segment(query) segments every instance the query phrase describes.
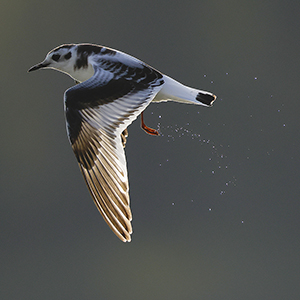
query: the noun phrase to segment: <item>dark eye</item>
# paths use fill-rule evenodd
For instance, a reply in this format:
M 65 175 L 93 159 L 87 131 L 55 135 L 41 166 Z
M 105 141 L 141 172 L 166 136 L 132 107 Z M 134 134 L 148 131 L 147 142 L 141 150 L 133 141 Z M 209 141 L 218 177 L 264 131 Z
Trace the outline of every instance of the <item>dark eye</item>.
M 71 52 L 68 52 L 65 56 L 64 54 L 64 58 L 67 60 L 71 58 Z
M 57 62 L 60 58 L 60 55 L 58 54 L 54 54 L 53 56 L 52 54 L 52 59 Z

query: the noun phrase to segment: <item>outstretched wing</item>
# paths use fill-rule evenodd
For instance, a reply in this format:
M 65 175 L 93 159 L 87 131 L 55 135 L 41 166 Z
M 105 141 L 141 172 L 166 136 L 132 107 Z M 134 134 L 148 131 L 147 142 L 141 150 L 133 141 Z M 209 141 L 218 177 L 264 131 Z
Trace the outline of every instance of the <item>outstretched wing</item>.
M 131 224 L 132 215 L 129 205 L 129 188 L 125 155 L 122 143 L 121 134 L 149 104 L 161 88 L 164 82 L 160 73 L 145 65 L 131 66 L 114 61 L 110 62 L 105 61 L 94 66 L 95 72 L 91 78 L 65 91 L 65 108 L 68 136 L 82 173 L 94 201 L 98 209 L 107 223 L 116 235 L 124 242 L 131 240 L 132 229 Z

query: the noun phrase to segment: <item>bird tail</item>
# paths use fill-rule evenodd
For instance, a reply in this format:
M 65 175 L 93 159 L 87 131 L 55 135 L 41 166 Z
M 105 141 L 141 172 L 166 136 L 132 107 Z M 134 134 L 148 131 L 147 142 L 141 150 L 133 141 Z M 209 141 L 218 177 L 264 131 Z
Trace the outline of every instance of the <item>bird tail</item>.
M 188 87 L 165 75 L 164 74 L 164 78 L 165 83 L 153 101 L 156 102 L 168 101 L 172 101 L 190 104 L 194 104 L 208 106 L 212 106 L 212 103 L 216 100 L 216 96 L 209 92 Z

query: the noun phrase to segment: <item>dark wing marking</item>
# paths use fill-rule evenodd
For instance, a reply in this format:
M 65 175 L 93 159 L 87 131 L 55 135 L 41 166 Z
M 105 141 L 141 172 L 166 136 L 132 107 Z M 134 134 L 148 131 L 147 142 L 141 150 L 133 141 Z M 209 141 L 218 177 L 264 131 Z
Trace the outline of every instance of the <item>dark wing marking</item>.
M 65 94 L 65 108 L 68 136 L 82 173 L 94 201 L 98 209 L 107 223 L 116 235 L 123 241 L 130 241 L 132 232 L 131 221 L 132 217 L 129 205 L 129 188 L 125 155 L 122 142 L 121 134 L 146 107 L 152 100 L 161 88 L 163 82 L 161 74 L 145 66 L 141 65 L 139 70 L 134 70 L 130 67 L 124 67 L 121 73 L 96 67 L 94 76 L 88 80 L 67 90 Z M 135 74 L 142 73 L 144 68 L 143 79 L 139 81 Z

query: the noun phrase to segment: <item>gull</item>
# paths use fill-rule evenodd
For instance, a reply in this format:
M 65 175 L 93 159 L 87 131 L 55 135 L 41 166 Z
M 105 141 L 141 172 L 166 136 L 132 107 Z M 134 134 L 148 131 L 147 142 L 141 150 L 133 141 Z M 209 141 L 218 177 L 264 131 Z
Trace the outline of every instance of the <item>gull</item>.
M 42 62 L 30 68 L 28 72 L 43 69 L 53 69 L 65 73 L 75 80 L 76 84 L 65 91 L 64 96 L 64 107 L 66 119 L 67 134 L 81 171 L 94 202 L 106 222 L 115 234 L 124 242 L 131 242 L 132 227 L 131 223 L 132 215 L 130 207 L 129 186 L 124 148 L 128 134 L 127 128 L 141 113 L 141 128 L 151 135 L 159 135 L 158 131 L 149 127 L 144 123 L 143 112 L 151 102 L 173 101 L 210 107 L 217 96 L 209 92 L 188 87 L 167 76 L 138 59 L 123 52 L 99 45 L 84 43 L 86 44 L 65 44 L 55 48 L 48 53 Z

